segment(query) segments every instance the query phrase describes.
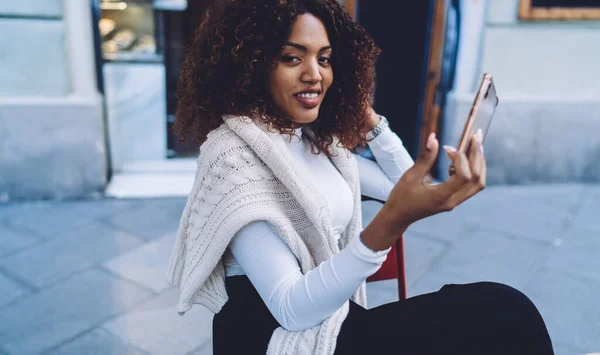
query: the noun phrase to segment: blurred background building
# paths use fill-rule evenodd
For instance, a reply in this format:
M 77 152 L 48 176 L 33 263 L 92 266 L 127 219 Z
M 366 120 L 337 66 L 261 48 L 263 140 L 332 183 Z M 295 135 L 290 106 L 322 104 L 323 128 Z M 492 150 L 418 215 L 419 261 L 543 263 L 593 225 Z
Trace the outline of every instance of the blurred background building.
M 600 132 L 600 62 L 600 2 L 587 0 L 489 0 L 485 1 L 463 1 L 462 32 L 455 85 L 448 98 L 443 123 L 443 141 L 448 145 L 458 140 L 464 118 L 468 114 L 481 73 L 487 72 L 494 75 L 500 101 L 485 143 L 485 151 L 488 162 L 488 181 L 492 184 L 521 184 L 539 182 L 600 182 L 600 140 L 595 132 Z M 448 166 L 442 159 L 440 164 Z
M 176 107 L 177 74 L 186 44 L 211 0 L 24 0 L 0 2 L 0 170 L 0 200 L 85 197 L 105 193 L 112 196 L 136 196 L 187 195 L 194 177 L 196 145 L 180 143 L 170 132 Z M 423 136 L 430 131 L 436 131 L 444 144 L 456 145 L 482 73 L 493 74 L 501 101 L 485 141 L 489 184 L 519 184 L 542 182 L 600 181 L 600 141 L 594 134 L 600 130 L 600 72 L 600 29 L 599 2 L 595 8 L 591 1 L 529 0 L 426 0 L 402 11 L 385 0 L 345 0 L 345 5 L 384 50 L 377 68 L 378 85 L 375 97 L 375 109 L 386 116 L 413 156 L 417 156 Z M 433 175 L 439 179 L 446 179 L 447 160 L 442 154 Z

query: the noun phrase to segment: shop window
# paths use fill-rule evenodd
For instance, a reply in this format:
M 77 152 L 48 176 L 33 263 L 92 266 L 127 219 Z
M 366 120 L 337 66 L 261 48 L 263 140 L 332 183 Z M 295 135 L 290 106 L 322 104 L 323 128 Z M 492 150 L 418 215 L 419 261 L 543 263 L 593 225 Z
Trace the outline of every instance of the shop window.
M 157 22 L 152 0 L 126 0 L 122 1 L 102 0 L 100 4 L 101 16 L 99 23 L 103 59 L 109 61 L 162 61 L 157 34 Z
M 522 20 L 600 20 L 600 0 L 520 0 L 519 7 L 519 18 Z

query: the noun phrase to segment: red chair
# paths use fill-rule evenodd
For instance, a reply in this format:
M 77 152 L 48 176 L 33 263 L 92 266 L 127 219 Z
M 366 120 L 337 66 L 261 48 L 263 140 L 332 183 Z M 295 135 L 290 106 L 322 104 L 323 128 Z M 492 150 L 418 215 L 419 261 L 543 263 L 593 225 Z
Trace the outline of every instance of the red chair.
M 405 300 L 407 296 L 405 265 L 403 236 L 400 236 L 388 255 L 386 260 L 378 271 L 374 274 L 367 278 L 367 282 L 386 280 L 393 279 L 397 279 L 398 283 L 398 292 L 399 300 Z M 363 222 L 363 226 L 369 224 L 382 206 L 384 202 L 364 196 L 362 198 Z

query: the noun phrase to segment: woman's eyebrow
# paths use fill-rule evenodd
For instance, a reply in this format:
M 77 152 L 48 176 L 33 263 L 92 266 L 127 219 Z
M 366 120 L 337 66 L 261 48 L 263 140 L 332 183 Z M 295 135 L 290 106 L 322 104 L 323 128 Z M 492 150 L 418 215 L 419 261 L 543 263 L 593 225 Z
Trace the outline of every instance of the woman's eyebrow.
M 285 41 L 284 46 L 291 46 L 300 50 L 306 52 L 308 51 L 307 47 L 293 42 L 286 42 Z M 332 48 L 330 44 L 329 46 L 325 46 L 320 49 L 319 52 L 319 53 Z

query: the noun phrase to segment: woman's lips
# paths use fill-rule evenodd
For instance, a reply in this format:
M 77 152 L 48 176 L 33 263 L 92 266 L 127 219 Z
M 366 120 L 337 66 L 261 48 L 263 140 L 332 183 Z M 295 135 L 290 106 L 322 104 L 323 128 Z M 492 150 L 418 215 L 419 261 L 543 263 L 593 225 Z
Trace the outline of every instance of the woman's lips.
M 319 95 L 314 98 L 307 98 L 296 95 L 294 95 L 294 98 L 300 102 L 305 108 L 310 109 L 317 107 L 319 104 L 321 95 Z

